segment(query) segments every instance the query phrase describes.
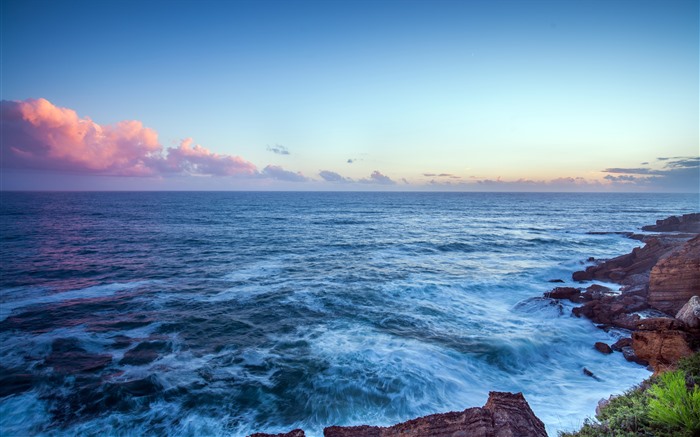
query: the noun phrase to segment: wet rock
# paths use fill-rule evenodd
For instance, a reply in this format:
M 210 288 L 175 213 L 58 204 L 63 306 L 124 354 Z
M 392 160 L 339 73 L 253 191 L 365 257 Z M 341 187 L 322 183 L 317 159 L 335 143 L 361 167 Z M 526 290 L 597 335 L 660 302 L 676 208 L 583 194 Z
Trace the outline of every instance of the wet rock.
M 305 434 L 303 430 L 299 429 L 295 429 L 287 433 L 274 434 L 258 433 L 252 434 L 248 437 L 305 437 Z
M 600 377 L 599 379 L 593 372 L 588 369 L 584 367 L 583 370 L 583 374 L 592 378 L 598 381 L 600 381 Z
M 700 295 L 700 236 L 696 236 L 683 245 L 681 249 L 658 262 L 652 269 L 650 274 L 648 300 L 650 306 L 668 314 L 676 314 L 690 298 L 696 295 Z
M 164 341 L 154 341 L 150 342 L 142 342 L 132 349 L 128 350 L 120 361 L 119 365 L 142 365 L 151 363 L 158 358 L 164 353 L 169 351 L 170 349 L 169 343 Z
M 551 279 L 547 282 L 554 283 L 563 283 L 565 282 L 561 279 Z
M 615 294 L 610 288 L 596 284 L 594 284 L 586 288 L 586 292 L 582 293 L 582 298 L 587 301 L 600 299 L 606 296 Z
M 700 213 L 692 213 L 679 216 L 672 216 L 668 218 L 660 220 L 657 220 L 655 225 L 642 226 L 642 231 L 661 232 L 683 232 L 700 233 Z
M 557 287 L 549 292 L 545 293 L 545 297 L 548 297 L 554 299 L 570 299 L 578 297 L 581 293 L 579 289 L 571 287 Z
M 617 341 L 612 345 L 611 344 L 611 349 L 614 351 L 621 352 L 624 347 L 630 347 L 632 343 L 632 339 L 628 337 L 626 338 L 622 338 Z
M 112 356 L 108 354 L 96 354 L 87 352 L 86 350 L 79 346 L 79 340 L 72 338 L 61 338 L 53 341 L 52 346 L 52 351 L 49 356 L 45 359 L 44 364 L 49 367 L 52 367 L 56 373 L 63 374 L 71 374 L 91 372 L 101 369 L 112 363 Z
M 397 436 L 414 437 L 425 436 L 496 437 L 531 436 L 535 437 L 546 436 L 544 425 L 534 414 L 521 393 L 490 392 L 488 401 L 483 408 L 471 408 L 463 411 L 431 415 L 408 421 L 389 427 L 360 426 L 352 427 L 343 427 L 335 426 L 324 429 L 324 437 L 382 437 Z
M 611 347 L 605 343 L 601 342 L 597 342 L 594 344 L 594 348 L 598 351 L 604 354 L 611 354 L 613 351 Z
M 676 315 L 676 319 L 682 321 L 688 328 L 695 329 L 700 328 L 700 297 L 696 295 L 690 298 L 686 304 L 680 309 Z

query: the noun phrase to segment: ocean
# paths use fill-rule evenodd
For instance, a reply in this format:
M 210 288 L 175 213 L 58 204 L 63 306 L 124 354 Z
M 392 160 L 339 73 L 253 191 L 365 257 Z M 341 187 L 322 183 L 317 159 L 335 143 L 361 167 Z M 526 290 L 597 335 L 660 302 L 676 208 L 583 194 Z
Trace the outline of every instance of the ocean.
M 597 329 L 590 321 L 571 316 L 572 305 L 542 298 L 542 293 L 556 286 L 573 285 L 570 274 L 587 266 L 589 257 L 607 258 L 623 254 L 642 244 L 614 232 L 633 231 L 667 216 L 699 211 L 698 196 L 677 194 L 393 193 L 198 192 L 28 193 L 2 192 L 1 196 L 0 349 L 0 433 L 4 436 L 46 435 L 185 436 L 241 436 L 254 432 L 281 432 L 301 427 L 311 436 L 320 436 L 324 427 L 334 425 L 389 425 L 424 415 L 484 405 L 490 391 L 522 391 L 536 415 L 544 421 L 550 434 L 576 428 L 593 413 L 599 399 L 622 392 L 651 374 L 645 368 L 628 362 L 618 353 L 606 356 L 593 349 L 594 341 L 614 342 L 622 333 Z M 595 380 L 582 372 L 584 366 L 596 375 Z

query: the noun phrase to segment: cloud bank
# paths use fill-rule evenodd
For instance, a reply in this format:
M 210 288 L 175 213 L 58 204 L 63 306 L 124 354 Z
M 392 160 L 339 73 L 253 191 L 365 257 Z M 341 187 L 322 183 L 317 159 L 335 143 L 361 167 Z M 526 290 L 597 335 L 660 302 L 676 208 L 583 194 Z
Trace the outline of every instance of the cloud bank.
M 39 169 L 99 175 L 124 176 L 152 176 L 172 174 L 185 174 L 218 176 L 259 175 L 255 165 L 238 156 L 217 154 L 199 145 L 194 145 L 191 138 L 183 140 L 178 147 L 165 149 L 159 144 L 157 131 L 146 127 L 139 121 L 123 121 L 113 125 L 101 125 L 86 117 L 80 118 L 74 110 L 55 106 L 46 99 L 30 99 L 23 101 L 1 101 L 2 115 L 1 119 L 2 137 L 0 152 L 2 159 L 2 167 L 14 169 Z

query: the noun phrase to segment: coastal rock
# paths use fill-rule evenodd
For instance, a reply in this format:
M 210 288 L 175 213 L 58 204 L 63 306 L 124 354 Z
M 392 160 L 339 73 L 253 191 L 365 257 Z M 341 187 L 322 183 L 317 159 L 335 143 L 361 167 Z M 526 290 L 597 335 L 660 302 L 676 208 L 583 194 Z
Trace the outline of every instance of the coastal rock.
M 607 344 L 602 342 L 597 342 L 594 344 L 594 348 L 598 351 L 604 354 L 611 354 L 613 351 L 611 347 Z
M 299 429 L 295 429 L 287 433 L 274 434 L 260 433 L 251 434 L 249 437 L 305 437 L 305 434 L 303 430 Z
M 690 298 L 686 304 L 680 309 L 676 315 L 676 319 L 682 321 L 688 328 L 695 329 L 700 328 L 700 297 L 696 295 Z
M 463 411 L 431 415 L 401 423 L 390 427 L 380 427 L 366 426 L 344 427 L 335 426 L 324 429 L 324 437 L 387 437 L 392 436 L 415 437 L 423 436 L 440 437 L 456 436 L 483 437 L 511 437 L 520 436 L 547 437 L 544 425 L 534 414 L 521 393 L 490 392 L 488 401 L 483 408 L 471 408 Z
M 649 362 L 655 373 L 666 370 L 671 367 L 681 358 L 688 356 L 692 354 L 692 350 L 689 345 L 688 336 L 685 332 L 677 330 L 660 330 L 656 331 L 638 331 L 633 333 L 632 340 L 632 347 L 636 356 L 641 360 Z
M 622 338 L 615 342 L 611 347 L 612 350 L 615 351 L 621 352 L 624 347 L 630 347 L 632 343 L 632 339 L 629 337 L 625 338 Z
M 625 279 L 633 275 L 643 275 L 649 272 L 658 261 L 679 247 L 679 240 L 671 238 L 649 238 L 647 242 L 644 246 L 633 249 L 631 253 L 619 256 L 596 265 L 590 266 L 583 272 L 575 272 L 572 276 L 575 281 L 599 280 L 619 283 L 623 283 Z
M 655 225 L 643 226 L 642 231 L 661 232 L 683 232 L 700 233 L 700 213 L 692 213 L 679 216 L 674 216 L 661 220 L 657 220 Z
M 557 287 L 549 292 L 545 293 L 545 297 L 548 297 L 554 299 L 568 299 L 574 301 L 578 301 L 577 297 L 579 297 L 581 293 L 579 289 L 571 287 Z
M 668 314 L 676 314 L 690 298 L 696 295 L 700 295 L 700 235 L 685 243 L 681 249 L 658 262 L 651 270 L 650 277 L 648 299 L 650 306 Z

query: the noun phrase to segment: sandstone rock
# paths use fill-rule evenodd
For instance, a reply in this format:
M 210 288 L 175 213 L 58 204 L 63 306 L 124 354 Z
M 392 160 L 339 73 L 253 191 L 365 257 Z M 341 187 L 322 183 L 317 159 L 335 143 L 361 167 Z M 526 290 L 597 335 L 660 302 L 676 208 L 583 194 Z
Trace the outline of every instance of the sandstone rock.
M 700 328 L 700 297 L 696 295 L 690 298 L 686 304 L 682 307 L 676 315 L 676 319 L 682 321 L 689 328 L 695 329 L 696 328 Z
M 611 347 L 605 343 L 601 342 L 597 342 L 594 344 L 594 348 L 600 352 L 604 354 L 611 354 L 613 351 Z
M 700 236 L 696 236 L 683 245 L 681 249 L 658 262 L 651 270 L 648 296 L 649 306 L 669 314 L 676 314 L 687 301 L 692 297 L 700 294 Z
M 657 220 L 655 225 L 643 226 L 642 231 L 663 232 L 685 232 L 700 233 L 700 213 L 693 213 L 691 214 L 686 214 L 680 217 L 674 216 L 661 220 Z
M 534 414 L 521 393 L 490 392 L 488 401 L 483 408 L 471 408 L 463 411 L 431 415 L 401 423 L 390 427 L 380 427 L 366 426 L 344 427 L 335 426 L 324 429 L 324 437 L 388 437 L 392 436 L 415 437 L 423 436 L 438 437 L 494 437 L 539 436 L 546 437 L 544 425 Z
M 644 360 L 639 358 L 635 353 L 634 350 L 631 345 L 629 346 L 622 347 L 621 351 L 622 353 L 624 358 L 628 361 L 636 363 L 641 365 L 646 366 L 650 363 Z
M 633 338 L 632 347 L 636 356 L 640 359 L 648 362 L 657 373 L 671 367 L 681 358 L 691 355 L 692 351 L 688 342 L 688 336 L 685 332 L 676 330 L 659 330 L 657 331 L 638 331 L 633 333 L 632 340 Z
M 572 277 L 577 281 L 585 281 L 594 279 L 619 283 L 624 282 L 626 278 L 636 275 L 644 275 L 663 257 L 667 256 L 675 250 L 679 248 L 682 241 L 677 239 L 669 238 L 649 238 L 645 246 L 636 248 L 630 253 L 606 261 L 596 265 L 590 266 L 583 272 L 575 272 Z
M 305 434 L 303 430 L 299 429 L 295 429 L 287 433 L 274 434 L 258 433 L 253 434 L 248 437 L 305 437 Z
M 653 317 L 651 318 L 642 319 L 637 322 L 636 329 L 639 330 L 653 331 L 670 330 L 681 330 L 685 328 L 685 325 L 680 321 L 674 318 L 664 317 Z
M 549 292 L 545 293 L 545 297 L 556 299 L 569 299 L 573 300 L 578 297 L 581 293 L 579 289 L 571 287 L 557 287 Z

